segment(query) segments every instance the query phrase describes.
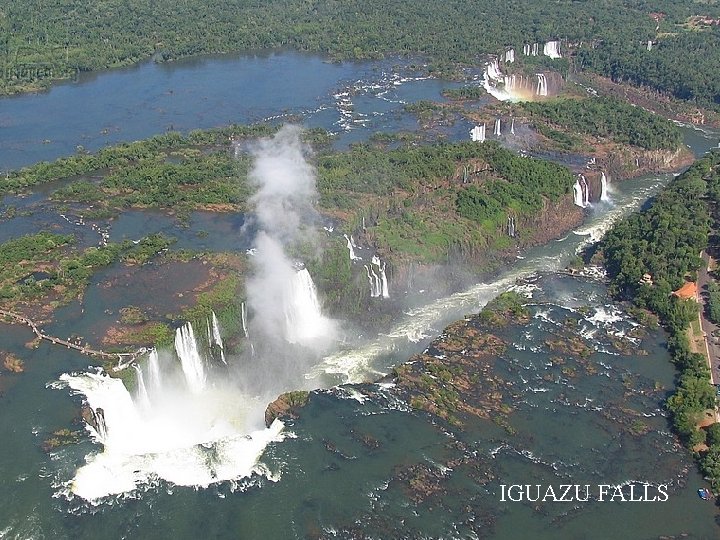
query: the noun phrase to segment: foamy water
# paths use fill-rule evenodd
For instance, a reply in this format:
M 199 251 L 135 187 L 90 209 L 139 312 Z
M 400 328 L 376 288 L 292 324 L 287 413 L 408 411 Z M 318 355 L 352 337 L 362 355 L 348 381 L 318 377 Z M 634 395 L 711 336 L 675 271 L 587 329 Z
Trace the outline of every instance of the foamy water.
M 68 485 L 71 492 L 93 503 L 112 495 L 131 492 L 158 479 L 177 485 L 206 487 L 214 483 L 259 475 L 276 478 L 259 460 L 267 445 L 284 439 L 282 422 L 276 421 L 268 428 L 264 428 L 255 411 L 264 410 L 264 403 L 235 391 L 212 388 L 199 393 L 173 391 L 155 397 L 152 408 L 148 411 L 137 405 L 121 380 L 112 378 L 105 374 L 88 372 L 80 374 L 63 374 L 60 378 L 74 393 L 83 395 L 89 406 L 95 411 L 102 409 L 105 419 L 106 431 L 87 426 L 93 440 L 102 445 L 102 450 L 86 456 L 86 464 L 80 467 Z

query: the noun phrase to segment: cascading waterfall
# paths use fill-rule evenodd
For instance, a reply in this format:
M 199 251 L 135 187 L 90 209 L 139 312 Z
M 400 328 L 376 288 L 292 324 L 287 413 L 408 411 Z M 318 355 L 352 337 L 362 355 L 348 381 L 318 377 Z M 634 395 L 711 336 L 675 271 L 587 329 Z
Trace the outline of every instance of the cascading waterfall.
M 508 236 L 514 238 L 516 235 L 515 219 L 514 216 L 508 216 L 508 220 L 507 229 Z
M 148 391 L 145 383 L 144 378 L 143 372 L 139 365 L 133 363 L 133 367 L 136 373 L 137 387 L 137 393 L 136 395 L 137 399 L 146 410 L 150 407 L 150 403 Z
M 529 44 L 524 44 L 523 47 L 523 53 L 525 56 L 529 56 L 531 53 L 531 45 Z
M 515 60 L 515 50 L 513 49 L 508 49 L 505 53 L 504 58 L 506 63 L 513 63 Z
M 192 325 L 189 321 L 188 323 L 176 330 L 175 341 L 175 348 L 177 355 L 180 360 L 186 383 L 191 392 L 198 393 L 204 389 L 206 384 L 206 377 L 204 361 L 199 353 Z
M 494 129 L 494 135 L 499 137 L 500 135 L 501 137 L 501 121 L 499 118 L 495 120 Z
M 347 234 L 343 235 L 346 240 L 347 244 L 346 244 L 349 251 L 349 256 L 351 261 L 356 261 L 362 259 L 360 257 L 356 256 L 354 248 L 355 248 L 354 243 L 351 236 L 350 237 Z
M 648 40 L 647 43 L 647 51 L 651 51 L 652 49 L 652 40 Z
M 557 59 L 561 57 L 559 50 L 560 42 L 556 40 L 546 42 L 543 49 L 543 54 L 553 59 Z
M 497 59 L 494 59 L 488 63 L 486 67 L 485 74 L 490 80 L 498 82 L 503 80 L 503 75 L 500 69 L 499 62 Z
M 542 72 L 537 74 L 537 80 L 536 95 L 544 97 L 548 96 L 548 88 L 546 76 Z
M 589 187 L 586 178 L 581 173 L 580 178 L 580 180 L 583 191 L 583 203 L 584 207 L 588 207 L 590 205 L 589 198 Z
M 157 350 L 153 348 L 150 352 L 146 362 L 147 376 L 147 385 L 151 393 L 156 394 L 162 386 L 163 382 L 160 365 L 159 356 Z
M 576 181 L 573 187 L 574 199 L 574 204 L 585 209 L 588 205 L 587 190 L 587 184 L 585 180 L 584 176 L 580 175 L 576 178 Z
M 224 388 L 222 379 L 197 394 L 184 384 L 176 384 L 176 378 L 186 376 L 185 371 L 178 368 L 177 362 L 159 363 L 158 351 L 152 350 L 142 365 L 134 365 L 138 387 L 134 398 L 121 380 L 102 373 L 63 374 L 59 379 L 86 400 L 94 418 L 86 427 L 96 442 L 103 444 L 103 451 L 88 456 L 84 465 L 78 469 L 70 485 L 71 492 L 89 501 L 101 500 L 107 496 L 132 491 L 142 485 L 160 478 L 176 485 L 206 487 L 213 483 L 261 474 L 268 475 L 270 471 L 257 461 L 269 442 L 282 440 L 282 423 L 277 421 L 268 429 L 264 429 L 262 417 L 254 418 L 251 411 L 264 409 L 263 400 L 250 396 L 239 396 L 236 389 Z M 190 340 L 189 333 L 183 332 L 182 341 Z
M 247 310 L 245 302 L 241 302 L 241 317 L 242 329 L 246 340 L 249 336 L 247 325 Z
M 485 142 L 485 124 L 484 124 L 473 127 L 470 131 L 471 140 L 477 142 Z
M 328 321 L 322 315 L 315 285 L 309 272 L 305 267 L 296 272 L 294 276 L 288 284 L 284 295 L 285 333 L 286 340 L 291 343 L 303 343 L 324 336 L 327 331 Z
M 611 199 L 610 198 L 608 192 L 608 181 L 606 176 L 604 172 L 602 172 L 600 177 L 601 187 L 600 201 L 607 202 Z
M 375 298 L 381 296 L 382 292 L 382 285 L 379 276 L 375 272 L 371 265 L 365 265 L 367 276 L 369 281 L 371 298 Z
M 515 134 L 514 125 L 514 118 L 512 118 L 511 121 L 510 133 L 513 135 Z
M 504 89 L 508 92 L 512 92 L 516 87 L 516 75 L 508 75 L 503 77 Z
M 378 256 L 373 256 L 371 263 L 378 268 L 380 283 L 380 295 L 384 298 L 389 298 L 388 284 L 385 270 L 386 268 L 385 263 L 381 263 L 381 261 Z
M 534 56 L 538 56 L 539 52 L 539 43 L 534 43 L 532 44 L 532 48 L 531 55 Z
M 224 345 L 221 337 L 218 319 L 214 311 L 213 311 L 211 316 L 212 322 L 212 333 L 211 348 L 214 344 L 218 349 L 220 354 L 220 358 L 223 363 L 227 365 L 224 352 Z

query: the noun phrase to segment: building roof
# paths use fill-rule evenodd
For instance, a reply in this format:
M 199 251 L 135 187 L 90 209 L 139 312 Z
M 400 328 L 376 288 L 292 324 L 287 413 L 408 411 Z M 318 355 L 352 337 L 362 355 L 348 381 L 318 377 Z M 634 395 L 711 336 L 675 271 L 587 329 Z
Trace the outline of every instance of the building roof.
M 697 294 L 697 287 L 695 282 L 686 282 L 681 288 L 673 292 L 672 294 L 682 299 L 687 299 L 691 298 L 695 299 Z

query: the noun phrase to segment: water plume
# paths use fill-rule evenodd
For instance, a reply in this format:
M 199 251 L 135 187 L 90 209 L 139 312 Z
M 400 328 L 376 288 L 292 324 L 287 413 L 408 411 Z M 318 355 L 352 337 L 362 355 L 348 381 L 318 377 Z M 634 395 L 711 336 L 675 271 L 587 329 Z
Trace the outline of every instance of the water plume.
M 305 158 L 308 151 L 301 141 L 299 128 L 285 125 L 273 138 L 261 140 L 253 150 L 255 165 L 250 174 L 250 181 L 258 189 L 250 202 L 254 205 L 258 231 L 255 242 L 257 249 L 256 256 L 252 258 L 253 274 L 247 281 L 248 304 L 252 315 L 251 326 L 259 331 L 266 340 L 277 341 L 281 334 L 286 341 L 308 346 L 321 345 L 333 335 L 334 323 L 322 316 L 316 290 L 309 272 L 302 264 L 289 258 L 286 251 L 297 250 L 303 243 L 312 242 L 311 227 L 318 217 L 311 203 L 317 196 L 314 171 Z

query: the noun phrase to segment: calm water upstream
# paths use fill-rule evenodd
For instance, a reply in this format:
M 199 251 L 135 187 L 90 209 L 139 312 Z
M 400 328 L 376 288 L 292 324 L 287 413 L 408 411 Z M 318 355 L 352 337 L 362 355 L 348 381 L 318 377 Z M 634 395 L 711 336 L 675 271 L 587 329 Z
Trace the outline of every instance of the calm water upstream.
M 103 451 L 86 430 L 78 414 L 83 398 L 58 381 L 63 373 L 87 374 L 88 358 L 43 342 L 37 350 L 25 347 L 33 335 L 25 328 L 0 324 L 0 348 L 24 359 L 26 373 L 0 375 L 0 493 L 0 539 L 223 538 L 259 539 L 367 537 L 372 538 L 652 538 L 687 533 L 693 538 L 717 538 L 714 505 L 699 500 L 695 492 L 703 484 L 690 459 L 671 434 L 660 404 L 674 375 L 660 332 L 633 338 L 634 323 L 608 299 L 601 281 L 556 274 L 580 245 L 600 237 L 613 221 L 639 207 L 671 177 L 640 178 L 613 186 L 610 203 L 589 209 L 585 224 L 565 238 L 530 251 L 496 279 L 440 299 L 421 301 L 373 340 L 350 337 L 343 347 L 317 358 L 297 385 L 329 389 L 315 393 L 300 419 L 285 428 L 285 438 L 265 445 L 260 471 L 196 489 L 148 476 L 137 488 L 86 500 L 70 490 L 78 469 Z M 438 97 L 444 82 L 394 74 L 389 64 L 329 64 L 313 57 L 286 53 L 252 57 L 215 58 L 141 67 L 98 75 L 79 84 L 59 85 L 46 94 L 0 100 L 0 167 L 11 168 L 73 152 L 78 143 L 92 150 L 108 143 L 145 137 L 171 128 L 182 130 L 258 120 L 286 113 L 303 114 L 306 124 L 334 129 L 348 142 L 377 130 L 414 126 L 414 120 L 401 114 L 402 102 Z M 526 295 L 533 316 L 529 325 L 508 328 L 502 337 L 512 344 L 493 368 L 519 398 L 507 403 L 516 410 L 508 418 L 513 436 L 489 420 L 470 422 L 463 431 L 447 431 L 398 403 L 389 388 L 367 383 L 427 346 L 446 324 L 478 309 L 495 294 L 513 287 Z M 619 484 L 627 482 L 669 485 L 670 499 L 663 503 L 513 503 L 500 501 L 500 484 Z M 113 241 L 162 230 L 178 237 L 182 247 L 246 250 L 240 231 L 242 217 L 196 214 L 187 230 L 158 214 L 133 211 L 120 218 L 111 230 Z M 125 290 L 95 290 L 95 281 L 81 311 L 76 304 L 64 309 L 47 333 L 92 336 L 111 312 L 128 303 Z M 546 343 L 560 334 L 572 318 L 580 338 L 593 351 L 585 362 L 564 357 L 561 364 Z M 420 501 L 410 496 L 407 478 L 421 469 L 442 488 Z M 249 395 L 247 388 L 235 393 L 218 382 L 206 396 L 217 390 L 231 420 Z M 80 431 L 80 442 L 44 452 L 40 446 L 54 431 L 66 428 Z M 12 237 L 20 230 L 33 230 L 43 219 L 40 214 L 1 223 L 0 236 Z M 718 133 L 686 130 L 687 142 L 698 154 L 717 145 Z M 224 459 L 218 446 L 198 445 L 210 471 L 219 471 Z M 109 462 L 109 472 L 131 470 L 139 456 L 128 456 L 125 463 Z M 644 435 L 631 435 L 624 425 L 638 419 L 650 428 Z M 219 382 L 225 368 L 216 367 Z M 95 279 L 106 279 L 112 268 Z

